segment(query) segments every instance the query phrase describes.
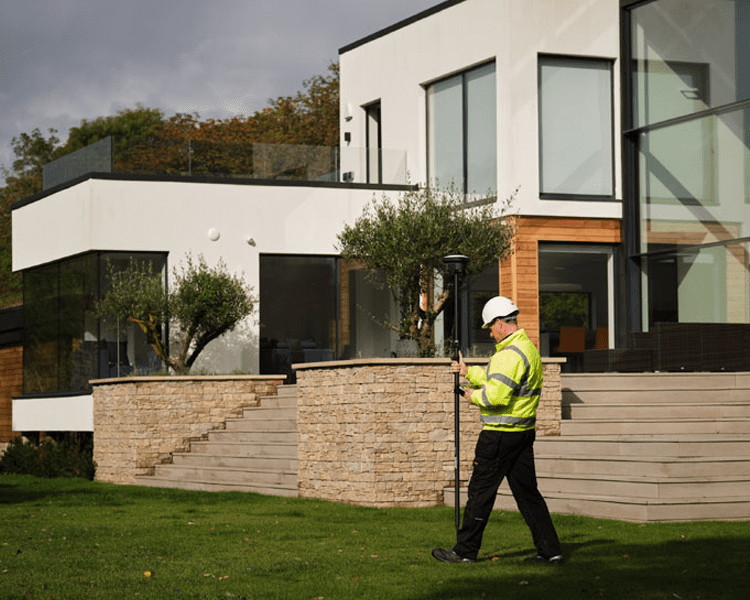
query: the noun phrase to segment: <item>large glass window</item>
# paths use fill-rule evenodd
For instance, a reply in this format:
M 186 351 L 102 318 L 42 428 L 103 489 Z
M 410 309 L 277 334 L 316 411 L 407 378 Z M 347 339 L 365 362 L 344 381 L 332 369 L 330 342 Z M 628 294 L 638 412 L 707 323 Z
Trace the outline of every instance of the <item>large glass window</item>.
M 497 118 L 495 64 L 490 63 L 436 82 L 427 87 L 429 180 L 442 187 L 454 186 L 459 192 L 495 195 L 497 186 Z
M 612 64 L 609 60 L 586 59 L 555 56 L 539 56 L 539 106 L 540 190 L 542 196 L 614 197 L 613 158 Z
M 640 127 L 750 98 L 750 2 L 746 0 L 660 0 L 634 8 L 631 12 L 631 55 L 634 125 Z
M 286 373 L 291 375 L 291 364 L 299 362 L 314 362 L 332 360 L 337 357 L 337 270 L 336 257 L 288 255 L 260 255 L 260 302 L 261 344 L 260 367 L 261 373 Z
M 398 350 L 398 336 L 385 324 L 397 322 L 398 309 L 391 292 L 382 279 L 354 261 L 328 256 L 264 254 L 260 256 L 260 372 L 267 374 L 285 373 L 293 378 L 292 364 L 356 358 L 385 357 L 393 356 Z
M 659 0 L 634 6 L 628 14 L 630 56 L 625 59 L 631 91 L 628 99 L 630 128 L 625 134 L 631 206 L 626 224 L 632 244 L 633 300 L 640 298 L 640 314 L 631 315 L 634 345 L 652 352 L 654 368 L 662 370 L 685 369 L 736 369 L 723 355 L 721 361 L 708 362 L 729 334 L 736 342 L 734 355 L 745 356 L 750 342 L 750 268 L 748 258 L 750 202 L 750 0 Z
M 152 262 L 157 272 L 164 272 L 166 265 L 166 254 L 90 253 L 24 272 L 24 394 L 86 391 L 90 390 L 89 379 L 122 376 L 135 372 L 146 374 L 161 368 L 161 363 L 150 353 L 144 337 L 135 324 L 122 321 L 118 323 L 101 320 L 96 313 L 96 304 L 104 289 L 102 275 L 105 271 L 107 261 L 112 261 L 116 268 L 124 268 L 131 256 Z
M 121 377 L 133 374 L 149 374 L 163 369 L 162 363 L 151 346 L 147 343 L 145 334 L 137 324 L 126 320 L 118 320 L 112 317 L 103 317 L 100 321 L 99 345 L 100 349 L 99 370 L 101 378 L 114 377 Z M 101 253 L 100 258 L 99 283 L 102 296 L 108 291 L 108 269 L 112 268 L 115 272 L 127 269 L 132 258 L 139 263 L 150 264 L 152 272 L 162 274 L 166 281 L 166 257 L 160 254 L 142 253 Z
M 614 310 L 615 252 L 613 246 L 602 244 L 562 244 L 539 242 L 539 267 L 540 351 L 543 356 L 565 356 L 568 360 L 563 366 L 563 370 L 581 370 L 586 361 L 596 363 L 596 354 L 588 351 L 606 350 L 614 347 Z

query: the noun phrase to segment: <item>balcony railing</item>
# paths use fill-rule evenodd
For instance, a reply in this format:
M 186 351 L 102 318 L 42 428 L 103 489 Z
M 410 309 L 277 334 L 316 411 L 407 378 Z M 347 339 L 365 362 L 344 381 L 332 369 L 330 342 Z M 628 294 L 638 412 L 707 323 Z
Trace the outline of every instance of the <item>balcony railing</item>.
M 134 174 L 256 179 L 261 180 L 279 180 L 384 184 L 407 184 L 406 154 L 402 151 L 312 146 L 255 143 L 247 144 L 231 144 L 181 138 L 177 139 L 148 138 L 134 144 L 108 137 L 45 165 L 43 169 L 45 190 L 91 172 Z

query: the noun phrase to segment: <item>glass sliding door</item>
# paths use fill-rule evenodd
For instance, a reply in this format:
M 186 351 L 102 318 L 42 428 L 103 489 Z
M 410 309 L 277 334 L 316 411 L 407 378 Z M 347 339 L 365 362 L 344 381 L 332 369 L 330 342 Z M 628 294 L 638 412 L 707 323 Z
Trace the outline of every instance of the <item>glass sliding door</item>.
M 285 373 L 291 376 L 293 363 L 328 361 L 338 357 L 337 338 L 338 313 L 337 302 L 337 258 L 329 256 L 276 255 L 260 255 L 260 328 L 261 342 L 260 365 L 261 373 Z
M 583 370 L 584 352 L 591 350 L 606 350 L 614 347 L 615 334 L 614 279 L 614 247 L 606 245 L 539 243 L 539 256 L 540 351 L 543 356 L 562 356 L 568 358 L 563 370 Z

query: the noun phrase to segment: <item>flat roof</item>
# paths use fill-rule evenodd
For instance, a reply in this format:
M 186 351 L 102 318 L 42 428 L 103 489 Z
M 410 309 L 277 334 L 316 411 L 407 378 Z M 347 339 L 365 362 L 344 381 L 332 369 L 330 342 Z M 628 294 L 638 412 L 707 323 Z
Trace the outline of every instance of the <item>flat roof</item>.
M 437 13 L 450 7 L 465 1 L 466 0 L 446 0 L 431 8 L 427 9 L 412 16 L 354 42 L 351 43 L 339 49 L 339 55 L 343 54 L 356 48 L 411 24 Z
M 380 184 L 309 180 L 266 179 L 247 177 L 239 177 L 231 178 L 206 175 L 195 175 L 189 176 L 179 175 L 128 173 L 90 172 L 22 199 L 12 204 L 11 210 L 18 209 L 88 180 L 101 180 L 155 182 L 199 183 L 203 184 L 257 186 L 328 188 L 371 190 L 376 191 L 404 191 L 418 189 L 418 185 L 410 184 Z

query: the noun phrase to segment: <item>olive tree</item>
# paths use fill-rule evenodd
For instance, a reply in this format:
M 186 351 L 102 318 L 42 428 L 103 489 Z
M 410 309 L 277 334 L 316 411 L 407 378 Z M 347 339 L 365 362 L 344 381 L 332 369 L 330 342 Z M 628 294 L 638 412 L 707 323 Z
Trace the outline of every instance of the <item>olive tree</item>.
M 229 273 L 222 259 L 213 267 L 208 265 L 201 254 L 196 260 L 189 253 L 183 263 L 174 269 L 171 289 L 167 291 L 162 273 L 154 272 L 152 264 L 132 259 L 125 270 L 115 272 L 110 265 L 107 275 L 110 288 L 99 303 L 98 314 L 135 322 L 146 335 L 146 340 L 163 362 L 177 374 L 187 374 L 200 353 L 211 341 L 232 330 L 254 310 L 255 300 L 251 289 L 241 277 Z M 172 353 L 166 337 L 166 324 L 173 326 L 175 345 Z
M 451 189 L 442 190 L 431 187 L 415 188 L 402 193 L 395 201 L 385 194 L 380 199 L 374 198 L 353 225 L 347 225 L 338 236 L 339 250 L 344 258 L 360 260 L 370 271 L 380 273 L 400 308 L 400 322 L 383 324 L 398 333 L 403 338 L 417 341 L 420 356 L 434 355 L 433 331 L 435 322 L 450 295 L 452 283 L 442 259 L 448 254 L 463 254 L 470 258 L 467 269 L 468 275 L 476 274 L 510 254 L 514 227 L 506 214 L 512 199 L 499 203 L 492 198 L 468 203 L 464 194 Z M 443 281 L 444 289 L 434 294 L 436 276 Z

